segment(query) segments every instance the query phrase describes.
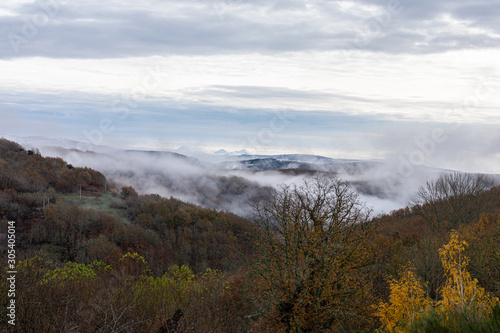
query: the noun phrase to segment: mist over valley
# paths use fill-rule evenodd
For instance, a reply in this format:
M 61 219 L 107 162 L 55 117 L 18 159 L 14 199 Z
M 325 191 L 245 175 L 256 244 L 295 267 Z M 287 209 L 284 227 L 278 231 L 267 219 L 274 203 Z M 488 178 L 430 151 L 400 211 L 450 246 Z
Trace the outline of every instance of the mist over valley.
M 401 165 L 379 160 L 335 159 L 323 156 L 302 154 L 254 155 L 245 150 L 237 152 L 228 152 L 222 149 L 213 153 L 190 148 L 182 148 L 172 151 L 150 151 L 117 149 L 109 147 L 86 144 L 82 142 L 44 137 L 31 137 L 5 136 L 19 142 L 27 149 L 38 149 L 43 156 L 61 157 L 75 167 L 89 167 L 102 172 L 113 187 L 132 186 L 141 194 L 158 194 L 165 197 L 173 197 L 208 208 L 229 211 L 246 217 L 253 213 L 253 205 L 262 200 L 281 185 L 300 184 L 306 179 L 319 175 L 333 174 L 349 182 L 355 189 L 367 206 L 372 208 L 375 215 L 392 211 L 406 206 L 419 188 L 428 181 L 435 180 L 440 174 L 452 171 L 415 165 L 409 172 L 402 173 Z

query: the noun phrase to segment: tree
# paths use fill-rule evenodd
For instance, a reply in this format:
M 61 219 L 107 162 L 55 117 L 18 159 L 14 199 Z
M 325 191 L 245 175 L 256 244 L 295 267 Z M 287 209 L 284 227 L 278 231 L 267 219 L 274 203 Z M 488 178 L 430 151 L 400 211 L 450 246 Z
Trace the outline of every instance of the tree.
M 443 299 L 439 304 L 446 310 L 450 309 L 454 309 L 459 311 L 472 320 L 480 319 L 489 315 L 493 306 L 499 303 L 498 298 L 491 297 L 486 293 L 485 289 L 478 285 L 478 280 L 471 277 L 467 269 L 469 262 L 469 258 L 463 254 L 468 245 L 465 241 L 459 240 L 457 231 L 452 231 L 450 242 L 442 247 L 439 251 L 440 257 L 447 276 L 447 280 L 441 291 Z
M 390 283 L 390 294 L 389 303 L 381 302 L 377 308 L 377 314 L 384 328 L 389 331 L 404 332 L 411 323 L 416 320 L 422 318 L 425 313 L 432 306 L 432 301 L 427 297 L 424 287 L 418 279 L 412 267 L 407 267 L 398 281 L 393 279 Z
M 130 186 L 126 187 L 122 187 L 121 192 L 121 197 L 124 199 L 130 198 L 134 199 L 138 197 L 138 194 L 134 188 Z
M 500 211 L 494 214 L 485 214 L 475 223 L 465 226 L 461 229 L 461 233 L 469 244 L 467 251 L 470 262 L 468 269 L 473 277 L 477 277 L 483 287 L 489 292 L 496 296 L 500 296 L 500 250 L 498 245 L 500 244 Z
M 464 241 L 459 239 L 458 233 L 452 229 L 450 236 L 450 241 L 439 249 L 439 255 L 445 272 L 446 282 L 440 290 L 442 300 L 435 302 L 426 297 L 424 287 L 417 279 L 412 269 L 406 269 L 400 280 L 391 282 L 390 303 L 380 303 L 377 308 L 377 312 L 384 329 L 390 332 L 405 332 L 414 331 L 423 332 L 422 327 L 431 322 L 439 327 L 439 332 L 462 332 L 462 325 L 472 331 L 472 327 L 482 327 L 477 325 L 487 325 L 493 312 L 494 306 L 499 307 L 499 298 L 492 297 L 478 284 L 478 280 L 473 278 L 467 270 L 469 259 L 464 253 L 468 244 Z
M 368 250 L 374 226 L 368 222 L 370 212 L 360 203 L 358 195 L 352 190 L 348 183 L 335 177 L 318 177 L 307 181 L 301 186 L 284 186 L 269 200 L 256 207 L 255 223 L 262 228 L 257 240 L 257 259 L 251 264 L 256 275 L 255 284 L 259 290 L 257 302 L 262 305 L 263 325 L 268 327 L 287 332 L 316 332 L 324 329 L 346 325 L 355 317 L 357 321 L 363 316 L 362 303 L 366 306 L 369 296 L 365 293 L 367 284 L 363 283 L 363 269 L 370 264 L 372 259 Z
M 488 176 L 481 174 L 475 174 L 456 172 L 443 174 L 435 181 L 427 182 L 425 186 L 421 186 L 412 202 L 416 207 L 417 212 L 425 218 L 431 225 L 434 229 L 441 230 L 446 220 L 452 228 L 456 228 L 461 224 L 467 224 L 477 219 L 483 211 L 486 202 L 481 194 L 493 186 L 493 180 Z
M 410 262 L 412 267 L 419 278 L 426 282 L 425 287 L 427 295 L 436 301 L 439 300 L 439 289 L 443 284 L 445 280 L 443 267 L 438 252 L 444 241 L 444 236 L 424 230 L 420 239 L 414 244 L 405 249 L 400 249 L 398 255 L 401 254 L 403 262 L 407 261 Z

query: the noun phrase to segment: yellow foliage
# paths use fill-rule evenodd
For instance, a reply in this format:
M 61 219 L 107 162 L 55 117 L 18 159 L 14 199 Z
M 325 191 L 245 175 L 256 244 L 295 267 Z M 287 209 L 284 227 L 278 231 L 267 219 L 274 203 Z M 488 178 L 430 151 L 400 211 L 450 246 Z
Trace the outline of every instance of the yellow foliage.
M 133 261 L 141 262 L 146 265 L 147 264 L 145 260 L 142 256 L 137 253 L 133 253 L 127 252 L 126 254 L 122 256 L 119 260 L 122 261 L 129 259 Z
M 118 262 L 118 266 L 129 274 L 136 276 L 138 276 L 149 273 L 146 260 L 142 256 L 137 253 L 132 253 L 128 252 L 128 253 L 124 255 L 120 258 Z
M 142 275 L 133 288 L 137 298 L 137 302 L 143 308 L 156 313 L 160 322 L 170 317 L 180 308 L 187 318 L 183 323 L 186 332 L 214 332 L 216 327 L 222 325 L 225 308 L 224 297 L 228 292 L 228 283 L 224 275 L 218 270 L 207 269 L 204 273 L 195 274 L 187 266 L 172 266 L 160 277 Z M 203 330 L 196 326 L 202 325 Z
M 53 264 L 49 261 L 48 261 L 37 255 L 29 259 L 23 260 L 18 262 L 16 266 L 16 270 L 20 270 L 28 268 L 38 267 L 42 267 L 46 265 L 47 264 Z
M 452 231 L 450 242 L 442 247 L 439 251 L 440 257 L 447 277 L 447 281 L 441 291 L 443 299 L 437 304 L 442 307 L 441 311 L 458 310 L 470 315 L 481 317 L 489 316 L 492 307 L 499 302 L 498 298 L 490 298 L 484 289 L 478 285 L 478 280 L 472 278 L 466 268 L 470 260 L 464 254 L 465 248 L 469 245 L 464 241 L 459 241 L 457 231 Z
M 447 323 L 453 320 L 453 314 L 457 312 L 464 314 L 471 320 L 486 318 L 490 315 L 493 306 L 500 304 L 498 298 L 490 297 L 483 288 L 478 285 L 478 280 L 472 278 L 466 268 L 470 260 L 463 254 L 468 244 L 464 241 L 460 241 L 456 231 L 451 231 L 450 242 L 438 250 L 447 280 L 441 291 L 442 300 L 436 303 L 427 298 L 424 289 L 411 269 L 406 269 L 399 281 L 390 281 L 390 303 L 380 303 L 376 313 L 386 330 L 392 332 L 403 332 L 413 321 L 426 315 L 430 309 L 435 308 Z
M 61 268 L 57 268 L 53 270 L 49 270 L 45 275 L 45 277 L 42 281 L 42 283 L 54 282 L 57 281 L 61 282 L 71 280 L 84 280 L 91 281 L 95 279 L 98 273 L 108 271 L 112 268 L 101 261 L 95 261 L 90 264 L 86 265 L 73 262 L 68 262 Z
M 390 303 L 381 302 L 377 308 L 376 314 L 385 328 L 390 331 L 401 332 L 405 332 L 400 328 L 401 324 L 405 325 L 410 323 L 421 316 L 430 308 L 432 301 L 426 296 L 426 292 L 422 285 L 418 280 L 412 268 L 407 268 L 399 280 L 392 280 L 390 283 Z

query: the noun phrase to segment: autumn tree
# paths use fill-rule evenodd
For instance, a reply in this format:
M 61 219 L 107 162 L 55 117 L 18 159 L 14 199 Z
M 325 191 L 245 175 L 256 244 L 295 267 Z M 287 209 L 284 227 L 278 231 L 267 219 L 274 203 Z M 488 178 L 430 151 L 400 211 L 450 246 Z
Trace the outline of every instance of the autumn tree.
M 468 331 L 475 327 L 472 331 L 484 331 L 481 327 L 488 327 L 493 308 L 500 305 L 498 298 L 490 296 L 479 284 L 478 280 L 472 277 L 467 269 L 470 260 L 465 254 L 465 250 L 468 245 L 464 240 L 460 240 L 457 232 L 452 230 L 450 234 L 450 241 L 439 249 L 439 254 L 445 273 L 446 281 L 440 291 L 441 300 L 436 302 L 426 297 L 424 286 L 416 277 L 412 269 L 406 270 L 398 281 L 392 281 L 390 285 L 391 290 L 389 303 L 380 303 L 376 310 L 384 330 L 391 332 L 411 332 L 416 331 L 421 332 L 427 321 L 433 321 L 442 332 L 463 332 L 463 327 L 467 327 Z
M 500 296 L 500 250 L 499 246 L 500 242 L 500 210 L 495 214 L 485 214 L 476 222 L 470 225 L 465 226 L 460 230 L 468 244 L 467 253 L 470 259 L 468 269 L 472 275 L 480 280 L 483 287 L 488 291 L 498 297 Z
M 442 174 L 437 180 L 428 182 L 418 190 L 412 202 L 415 206 L 415 210 L 421 215 L 437 230 L 441 230 L 445 222 L 449 224 L 450 228 L 456 228 L 460 225 L 470 223 L 477 219 L 484 210 L 486 203 L 482 193 L 493 186 L 493 180 L 485 174 L 475 174 L 456 172 Z
M 452 231 L 450 242 L 442 247 L 439 251 L 440 257 L 447 276 L 447 280 L 441 291 L 443 299 L 439 303 L 445 310 L 450 309 L 458 310 L 472 320 L 476 320 L 485 317 L 490 313 L 492 306 L 498 303 L 498 298 L 490 298 L 485 289 L 478 285 L 478 280 L 471 277 L 467 269 L 469 262 L 469 258 L 464 254 L 465 248 L 469 245 L 464 241 L 459 239 L 457 231 Z
M 354 192 L 348 183 L 335 177 L 318 177 L 310 180 L 306 180 L 302 186 L 282 186 L 280 191 L 276 192 L 272 199 L 261 204 L 256 208 L 255 223 L 263 229 L 258 238 L 258 255 L 252 266 L 256 275 L 255 284 L 258 289 L 258 303 L 262 305 L 263 326 L 285 332 L 315 332 L 334 327 L 340 328 L 356 318 L 359 325 L 364 314 L 361 303 L 369 303 L 369 296 L 366 292 L 363 274 L 363 268 L 370 264 L 371 258 L 367 251 L 374 227 L 368 221 L 370 212 L 360 203 L 358 195 Z
M 426 282 L 425 286 L 427 295 L 436 301 L 439 300 L 439 289 L 443 284 L 445 279 L 443 266 L 439 257 L 439 249 L 444 242 L 446 236 L 431 232 L 431 230 L 424 230 L 418 240 L 406 249 L 400 249 L 402 260 L 409 261 L 413 267 L 415 272 L 422 280 Z
M 132 198 L 137 198 L 138 196 L 138 194 L 134 188 L 130 186 L 126 187 L 122 187 L 121 192 L 121 196 L 123 199 Z
M 390 281 L 390 294 L 389 303 L 381 302 L 377 308 L 377 314 L 384 328 L 389 331 L 404 332 L 411 323 L 416 320 L 423 317 L 433 303 L 427 296 L 423 285 L 418 279 L 413 267 L 407 267 L 399 279 Z

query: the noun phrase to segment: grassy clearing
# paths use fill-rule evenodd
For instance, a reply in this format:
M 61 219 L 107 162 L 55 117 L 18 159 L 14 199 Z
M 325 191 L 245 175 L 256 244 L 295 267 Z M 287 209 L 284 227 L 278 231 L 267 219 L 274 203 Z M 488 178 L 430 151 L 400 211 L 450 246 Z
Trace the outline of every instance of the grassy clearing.
M 63 200 L 78 207 L 83 209 L 87 209 L 97 211 L 101 211 L 112 215 L 116 217 L 122 224 L 129 225 L 132 223 L 126 215 L 126 210 L 117 207 L 125 207 L 125 201 L 119 197 L 115 197 L 110 194 L 104 194 L 98 197 L 96 196 L 84 196 L 80 197 L 79 193 L 74 193 L 70 194 L 62 194 L 58 196 L 58 199 Z

